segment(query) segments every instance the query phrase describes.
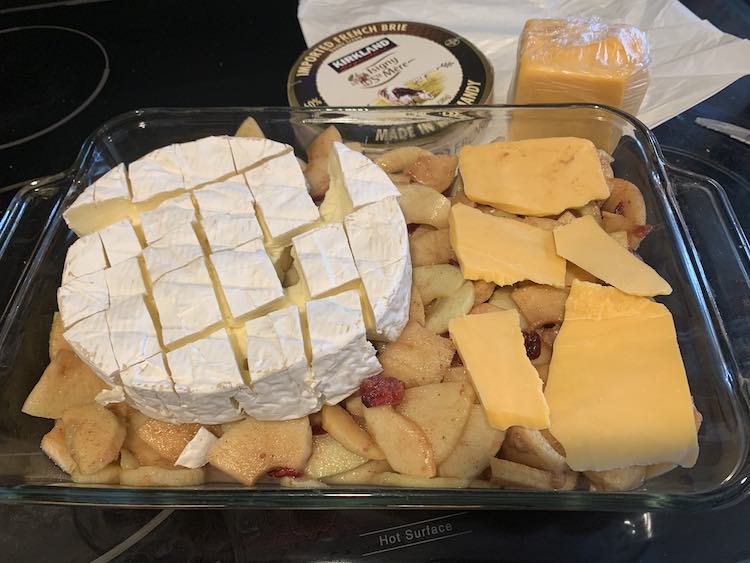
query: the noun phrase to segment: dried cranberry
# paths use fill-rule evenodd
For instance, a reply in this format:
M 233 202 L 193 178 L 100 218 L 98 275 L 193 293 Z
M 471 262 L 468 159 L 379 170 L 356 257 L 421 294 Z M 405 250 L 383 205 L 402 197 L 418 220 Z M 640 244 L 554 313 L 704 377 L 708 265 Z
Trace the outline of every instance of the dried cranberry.
M 378 375 L 367 378 L 361 382 L 360 387 L 361 400 L 365 407 L 372 407 L 397 404 L 402 400 L 405 390 L 404 383 L 400 380 L 389 376 Z
M 409 223 L 407 226 L 407 230 L 409 234 L 414 233 L 412 232 L 416 231 L 419 226 L 419 224 L 415 223 Z
M 319 425 L 316 425 L 312 426 L 312 434 L 315 435 L 320 435 L 325 434 L 327 433 L 325 429 L 321 426 Z
M 624 213 L 624 202 L 622 201 L 618 203 L 614 209 L 614 213 L 618 215 L 623 215 Z
M 537 359 L 541 355 L 542 340 L 540 335 L 536 331 L 530 330 L 522 330 L 527 357 L 531 360 Z
M 643 225 L 637 225 L 631 228 L 630 232 L 634 236 L 640 239 L 645 238 L 653 229 L 652 225 L 645 224 Z
M 292 468 L 284 467 L 276 468 L 268 471 L 267 474 L 271 477 L 277 478 L 286 477 L 292 477 L 297 478 L 303 476 L 303 472 L 298 471 Z

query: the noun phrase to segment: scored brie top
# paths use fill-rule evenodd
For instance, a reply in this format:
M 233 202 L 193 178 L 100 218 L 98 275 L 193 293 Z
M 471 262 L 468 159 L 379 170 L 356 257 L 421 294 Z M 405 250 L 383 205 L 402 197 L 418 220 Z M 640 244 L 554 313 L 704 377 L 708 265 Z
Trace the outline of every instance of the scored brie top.
M 393 341 L 407 321 L 411 286 L 411 269 L 406 224 L 396 199 L 399 191 L 372 161 L 341 144 L 332 151 L 331 169 L 335 174 L 328 206 L 336 220 L 323 222 L 290 146 L 259 138 L 211 137 L 186 143 L 159 148 L 129 166 L 119 165 L 83 191 L 63 215 L 68 225 L 82 237 L 70 247 L 57 297 L 66 338 L 75 352 L 109 385 L 121 386 L 128 402 L 149 416 L 174 423 L 220 424 L 248 415 L 265 420 L 284 420 L 301 417 L 342 400 L 356 390 L 363 379 L 382 370 L 369 338 Z M 295 267 L 301 280 L 295 287 L 282 287 L 287 269 Z

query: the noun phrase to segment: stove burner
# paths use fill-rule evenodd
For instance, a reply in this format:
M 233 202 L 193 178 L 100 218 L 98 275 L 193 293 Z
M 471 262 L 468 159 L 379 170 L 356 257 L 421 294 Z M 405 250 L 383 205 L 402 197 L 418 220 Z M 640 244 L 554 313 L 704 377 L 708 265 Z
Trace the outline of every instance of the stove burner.
M 4 61 L 0 68 L 0 85 L 2 85 L 3 125 L 0 129 L 0 149 L 16 146 L 41 136 L 64 124 L 78 114 L 96 98 L 106 82 L 109 74 L 109 57 L 103 46 L 97 39 L 79 30 L 57 26 L 26 26 L 0 30 L 0 52 Z

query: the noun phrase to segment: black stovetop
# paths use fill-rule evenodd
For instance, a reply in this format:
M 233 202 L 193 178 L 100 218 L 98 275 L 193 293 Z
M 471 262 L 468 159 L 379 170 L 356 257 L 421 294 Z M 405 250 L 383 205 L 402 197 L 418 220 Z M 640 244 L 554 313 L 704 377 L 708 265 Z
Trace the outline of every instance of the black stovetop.
M 0 212 L 6 207 L 14 190 L 1 187 L 60 172 L 71 165 L 84 138 L 106 119 L 135 108 L 166 106 L 245 106 L 286 105 L 286 73 L 305 45 L 296 18 L 296 2 L 278 1 L 261 13 L 260 4 L 244 1 L 207 2 L 74 0 L 66 2 L 0 0 Z M 336 560 L 360 560 L 659 561 L 737 561 L 750 558 L 750 540 L 745 527 L 750 515 L 750 500 L 735 507 L 714 513 L 629 513 L 405 511 L 166 511 L 33 506 L 0 506 L 0 559 L 7 561 L 87 561 L 104 555 L 103 560 Z M 750 78 L 746 78 L 655 130 L 670 162 L 716 178 L 728 192 L 746 232 L 750 233 L 750 147 L 694 125 L 697 115 L 716 118 L 750 128 Z M 743 0 L 686 1 L 685 5 L 727 31 L 747 37 L 750 33 L 750 6 Z

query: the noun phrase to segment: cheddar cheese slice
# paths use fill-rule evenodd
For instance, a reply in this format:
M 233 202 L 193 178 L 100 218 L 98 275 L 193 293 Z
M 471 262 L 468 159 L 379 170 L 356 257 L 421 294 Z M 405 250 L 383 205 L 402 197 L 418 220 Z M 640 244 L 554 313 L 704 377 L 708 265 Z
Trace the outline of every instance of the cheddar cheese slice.
M 550 411 L 550 431 L 565 449 L 568 465 L 575 471 L 601 470 L 659 463 L 673 463 L 688 467 L 694 466 L 698 453 L 697 435 L 693 415 L 693 404 L 671 314 L 663 305 L 646 298 L 628 295 L 615 288 L 574 280 L 566 305 L 565 319 L 555 342 L 545 392 Z
M 542 382 L 526 354 L 519 316 L 516 310 L 508 310 L 495 313 L 480 314 L 454 318 L 450 321 L 449 332 L 470 375 L 491 426 L 503 430 L 516 425 L 534 429 L 543 429 L 549 426 L 549 410 L 542 391 Z
M 628 294 L 643 296 L 668 295 L 672 292 L 671 286 L 652 268 L 621 245 L 601 228 L 590 215 L 575 219 L 566 225 L 554 228 L 554 237 L 557 254 L 605 282 Z
M 572 137 L 555 137 L 511 142 L 502 142 L 473 146 L 464 146 L 459 155 L 459 165 L 466 195 L 470 200 L 487 205 L 512 213 L 535 216 L 558 215 L 567 209 L 581 207 L 593 200 L 606 199 L 609 193 L 594 144 L 587 139 Z
M 489 215 L 463 204 L 458 204 L 452 207 L 449 218 L 451 244 L 459 262 L 464 278 L 471 280 L 482 280 L 503 285 L 510 285 L 519 281 L 530 280 L 542 284 L 564 287 L 565 283 L 566 261 L 557 255 L 552 233 L 517 220 Z

